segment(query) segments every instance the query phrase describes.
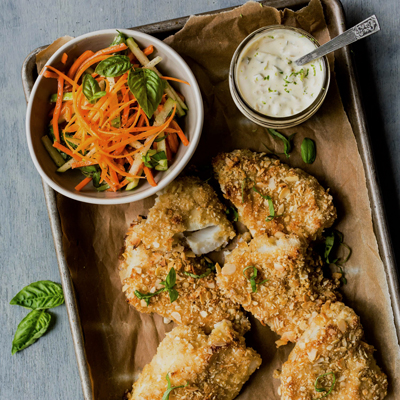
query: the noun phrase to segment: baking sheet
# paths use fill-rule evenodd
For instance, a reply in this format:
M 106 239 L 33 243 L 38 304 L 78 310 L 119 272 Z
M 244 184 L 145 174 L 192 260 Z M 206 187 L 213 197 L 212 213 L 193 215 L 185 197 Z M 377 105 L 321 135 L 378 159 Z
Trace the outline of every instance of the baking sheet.
M 123 303 L 119 282 L 110 277 L 109 270 L 116 266 L 113 260 L 122 241 L 125 226 L 136 212 L 144 213 L 150 203 L 111 207 L 83 205 L 59 196 L 58 202 L 62 217 L 64 210 L 68 210 L 68 218 L 62 218 L 67 257 L 79 298 L 89 360 L 92 370 L 96 398 L 119 398 L 114 394 L 126 381 L 129 388 L 132 378 L 132 365 L 127 354 L 135 351 L 135 360 L 139 368 L 152 357 L 165 328 L 160 319 L 137 315 Z M 397 339 L 393 340 L 394 330 L 383 267 L 380 261 L 370 218 L 370 212 L 361 161 L 357 156 L 356 143 L 338 97 L 337 89 L 332 86 L 324 107 L 310 123 L 305 124 L 307 136 L 311 137 L 318 130 L 317 143 L 319 158 L 326 156 L 336 160 L 333 172 L 325 159 L 314 165 L 319 172 L 314 174 L 324 183 L 332 186 L 334 197 L 340 197 L 339 216 L 342 221 L 339 227 L 346 235 L 346 240 L 355 249 L 359 249 L 361 258 L 353 257 L 347 268 L 350 283 L 346 290 L 346 301 L 360 313 L 367 332 L 367 339 L 386 353 L 382 359 L 386 372 L 395 371 L 398 360 Z M 229 41 L 218 35 L 217 17 L 205 17 L 201 20 L 191 19 L 186 29 L 191 29 L 182 41 L 183 33 L 179 33 L 172 44 L 180 53 L 184 55 L 196 74 L 201 74 L 205 69 L 209 78 L 201 81 L 205 102 L 209 108 L 209 119 L 220 123 L 216 130 L 209 122 L 196 157 L 198 162 L 206 161 L 202 156 L 210 146 L 204 146 L 208 136 L 223 132 L 221 142 L 231 141 L 231 147 L 246 147 L 249 142 L 253 143 L 252 149 L 261 151 L 259 136 L 268 146 L 268 137 L 260 131 L 254 132 L 255 126 L 243 122 L 230 97 L 224 77 L 224 68 L 229 65 L 223 57 L 224 52 L 229 52 L 232 39 L 232 27 L 244 36 L 259 27 L 256 17 L 261 17 L 264 25 L 273 18 L 308 29 L 323 42 L 328 38 L 326 27 L 321 24 L 322 18 L 315 18 L 317 9 L 306 9 L 296 15 L 288 11 L 282 15 L 275 11 L 263 9 L 261 16 L 257 3 L 235 11 L 236 15 L 224 15 L 222 21 L 230 32 Z M 258 372 L 240 398 L 256 394 L 255 390 L 258 386 L 265 393 L 266 387 L 279 382 L 272 380 L 269 369 L 273 369 L 281 362 L 286 358 L 285 351 L 274 352 L 273 341 L 277 339 L 269 330 L 256 323 L 252 332 L 248 337 L 248 344 L 260 351 L 264 359 L 263 368 L 267 373 Z M 212 32 L 217 37 L 219 59 L 214 68 L 200 50 L 199 46 L 189 49 L 185 46 L 186 37 L 199 38 L 206 33 L 205 42 Z M 356 282 L 366 269 L 362 256 L 367 254 L 361 248 L 361 244 L 369 251 L 378 269 L 365 279 L 376 287 Z M 355 235 L 361 231 L 359 221 L 350 221 L 344 213 L 361 215 L 371 236 L 363 234 L 363 242 Z M 348 149 L 351 160 L 344 160 L 334 153 L 340 137 L 340 146 Z M 364 199 L 354 204 L 347 195 L 358 191 Z M 363 309 L 371 308 L 371 301 L 379 312 L 372 315 L 362 313 Z M 298 131 L 295 142 L 298 149 L 303 129 L 293 129 L 286 132 Z M 383 300 L 376 302 L 368 296 L 368 292 L 378 293 Z M 290 160 L 290 164 L 305 167 L 294 154 Z M 333 111 L 340 108 L 341 119 L 330 120 Z M 221 106 L 223 118 L 213 112 L 215 104 Z M 343 127 L 331 136 L 331 123 L 335 128 Z M 341 173 L 355 182 L 339 179 Z M 119 377 L 118 382 L 111 382 L 110 375 Z M 202 31 L 196 32 L 197 23 L 202 23 Z M 135 326 L 127 324 L 126 313 Z M 377 314 L 383 315 L 383 321 L 376 320 Z M 392 350 L 389 357 L 385 344 Z M 114 346 L 120 341 L 124 346 Z M 105 365 L 110 362 L 110 371 Z M 353 212 L 351 206 L 358 208 Z M 146 330 L 146 342 L 143 338 Z M 213 152 L 218 151 L 218 144 Z

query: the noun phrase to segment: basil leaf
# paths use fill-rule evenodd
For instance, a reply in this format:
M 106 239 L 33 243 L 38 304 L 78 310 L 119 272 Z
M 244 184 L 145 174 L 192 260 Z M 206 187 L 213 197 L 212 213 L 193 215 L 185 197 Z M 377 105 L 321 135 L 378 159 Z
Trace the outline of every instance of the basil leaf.
M 168 289 L 164 288 L 163 288 L 153 293 L 149 293 L 145 294 L 142 293 L 137 290 L 134 291 L 135 296 L 141 300 L 145 300 L 145 301 L 148 307 L 149 306 L 150 300 L 152 297 L 158 295 Z
M 315 161 L 316 157 L 316 148 L 315 143 L 312 139 L 308 138 L 304 138 L 301 145 L 301 155 L 304 162 L 308 164 L 312 164 Z
M 172 303 L 178 299 L 179 295 L 178 291 L 175 289 L 170 289 L 169 291 L 168 289 L 170 299 L 170 303 Z
M 12 343 L 12 355 L 19 351 L 20 351 L 31 345 L 39 339 L 47 330 L 50 324 L 51 318 L 50 314 L 43 310 L 32 310 L 19 324 Z
M 328 233 L 325 237 L 324 260 L 326 264 L 335 264 L 339 268 L 342 275 L 341 280 L 343 284 L 347 284 L 347 279 L 346 279 L 344 271 L 342 267 L 349 259 L 352 253 L 352 249 L 345 243 L 343 242 L 344 236 L 340 231 L 334 229 Z M 340 246 L 345 247 L 348 251 L 347 257 L 341 258 L 336 258 L 332 260 L 330 258 L 331 253 L 333 249 L 338 250 Z
M 291 135 L 287 138 L 282 134 L 275 130 L 269 128 L 268 131 L 270 135 L 279 139 L 282 140 L 282 141 L 284 145 L 284 153 L 288 159 L 290 156 L 289 152 L 290 153 L 292 149 L 291 141 L 296 133 L 295 133 Z
M 174 286 L 176 282 L 176 272 L 174 268 L 172 267 L 167 276 L 165 281 L 165 285 L 167 289 L 172 289 Z
M 335 243 L 335 234 L 333 230 L 329 235 L 326 236 L 325 241 L 325 245 L 324 258 L 326 263 L 329 264 L 331 263 L 329 259 L 329 257 Z
M 109 77 L 117 77 L 122 75 L 126 72 L 131 68 L 131 64 L 129 58 L 123 55 L 114 55 L 102 61 L 96 66 L 95 72 L 102 76 Z
M 121 44 L 126 44 L 126 39 L 127 39 L 126 35 L 125 35 L 117 30 L 118 34 L 114 39 L 110 46 L 110 47 L 113 46 Z
M 142 69 L 138 68 L 129 72 L 128 81 L 128 86 L 148 118 L 151 118 L 161 101 L 164 89 L 164 84 L 155 72 L 149 69 Z
M 56 307 L 64 303 L 64 297 L 62 288 L 60 284 L 49 281 L 38 281 L 23 288 L 10 302 L 11 305 L 17 305 L 34 310 L 42 310 Z
M 101 97 L 107 94 L 106 93 L 105 91 L 101 91 L 101 89 L 98 82 L 89 74 L 85 74 L 82 81 L 82 89 L 83 93 L 88 101 L 92 104 L 96 103 L 97 100 Z

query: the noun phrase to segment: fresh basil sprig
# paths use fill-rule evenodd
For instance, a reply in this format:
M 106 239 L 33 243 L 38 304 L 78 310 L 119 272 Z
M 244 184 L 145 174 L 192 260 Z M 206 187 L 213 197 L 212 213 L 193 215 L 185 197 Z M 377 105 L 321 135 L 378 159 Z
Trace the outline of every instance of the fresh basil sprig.
M 51 319 L 51 315 L 44 310 L 32 310 L 19 324 L 12 343 L 12 355 L 17 352 L 22 350 L 36 342 L 47 330 L 50 324 Z
M 311 164 L 315 161 L 316 157 L 316 148 L 315 143 L 312 139 L 308 138 L 304 138 L 301 145 L 301 155 L 304 162 L 308 164 Z
M 187 382 L 186 385 L 184 385 L 172 387 L 171 382 L 169 376 L 169 371 L 166 376 L 167 384 L 168 382 L 167 389 L 163 395 L 162 400 L 169 400 L 169 396 L 171 391 L 175 389 L 182 388 L 186 387 L 188 384 Z
M 344 275 L 344 271 L 342 267 L 349 259 L 352 253 L 352 249 L 345 243 L 343 241 L 345 236 L 339 231 L 335 229 L 327 233 L 325 237 L 325 242 L 324 253 L 323 257 L 326 264 L 334 264 L 339 267 L 342 276 L 341 280 L 343 284 L 347 284 L 347 280 Z M 348 251 L 348 254 L 343 258 L 338 258 L 331 259 L 331 254 L 334 248 L 338 249 L 341 246 L 345 247 Z
M 64 297 L 62 288 L 60 284 L 49 281 L 38 281 L 23 288 L 10 302 L 11 305 L 18 305 L 33 310 L 42 310 L 56 307 L 64 303 Z
M 328 372 L 317 377 L 314 386 L 315 389 L 318 393 L 325 392 L 325 394 L 318 398 L 312 400 L 319 400 L 329 395 L 332 391 L 335 385 L 336 381 L 336 377 L 334 373 L 335 372 Z M 319 379 L 329 375 L 332 375 L 332 383 L 329 389 L 325 388 L 320 388 L 318 387 L 318 383 Z
M 245 268 L 244 267 L 243 274 L 245 277 L 245 278 L 249 280 L 252 290 L 253 294 L 257 292 L 257 284 L 260 285 L 268 281 L 268 279 L 266 279 L 258 283 L 256 281 L 257 276 L 258 272 L 257 268 L 256 268 L 253 266 L 249 266 Z M 245 272 L 245 271 L 249 269 L 251 268 L 253 269 L 252 274 L 248 277 Z
M 270 196 L 261 194 L 255 186 L 253 186 L 253 191 L 255 191 L 257 193 L 263 198 L 268 201 L 269 211 L 270 215 L 264 220 L 267 222 L 268 222 L 272 220 L 276 217 L 273 202 L 271 197 Z
M 203 274 L 199 275 L 198 275 L 184 271 L 183 270 L 183 274 L 184 274 L 193 278 L 197 279 L 201 279 L 206 277 L 212 273 L 216 271 L 215 265 L 211 264 L 209 264 L 209 266 Z
M 172 267 L 167 276 L 165 281 L 159 283 L 165 287 L 153 293 L 149 293 L 145 294 L 142 293 L 137 290 L 134 291 L 135 296 L 141 300 L 145 300 L 148 307 L 152 297 L 157 295 L 165 291 L 168 291 L 170 299 L 170 303 L 176 301 L 179 296 L 178 291 L 174 287 L 176 283 L 176 270 Z
M 117 30 L 118 34 L 114 39 L 110 46 L 110 47 L 113 46 L 121 44 L 126 44 L 126 39 L 128 38 L 124 34 Z
M 164 83 L 155 72 L 149 69 L 142 68 L 138 68 L 129 72 L 128 81 L 128 86 L 148 118 L 151 118 L 160 103 L 161 102 L 164 90 Z
M 101 90 L 101 89 L 98 82 L 89 74 L 85 74 L 82 81 L 82 89 L 83 93 L 88 101 L 92 104 L 96 103 L 98 99 L 106 95 L 106 92 Z
M 32 310 L 20 323 L 15 333 L 12 345 L 12 355 L 26 348 L 38 340 L 47 330 L 50 324 L 51 319 L 51 315 L 45 310 L 56 307 L 64 303 L 64 297 L 61 285 L 50 281 L 38 281 L 23 288 L 10 302 L 11 305 L 18 305 Z
M 282 140 L 282 141 L 284 145 L 284 153 L 288 159 L 290 156 L 289 152 L 290 153 L 292 149 L 292 145 L 291 143 L 293 138 L 296 133 L 295 133 L 291 135 L 287 138 L 282 134 L 275 130 L 269 128 L 268 131 L 270 135 L 279 139 Z
M 96 73 L 102 76 L 109 77 L 117 77 L 122 75 L 129 70 L 132 66 L 130 62 L 129 57 L 122 55 L 114 55 L 101 61 L 97 66 L 95 70 Z

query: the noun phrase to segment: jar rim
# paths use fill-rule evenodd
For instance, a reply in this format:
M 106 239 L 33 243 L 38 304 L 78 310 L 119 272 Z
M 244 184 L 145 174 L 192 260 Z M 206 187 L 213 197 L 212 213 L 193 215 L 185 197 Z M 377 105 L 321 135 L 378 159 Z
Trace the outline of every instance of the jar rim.
M 229 83 L 232 96 L 238 108 L 242 111 L 243 107 L 247 112 L 243 114 L 248 118 L 248 113 L 253 114 L 251 119 L 258 119 L 262 122 L 269 123 L 276 123 L 280 125 L 288 124 L 304 117 L 310 118 L 319 108 L 326 96 L 330 82 L 330 67 L 329 62 L 326 56 L 321 57 L 324 67 L 324 80 L 321 89 L 313 102 L 308 107 L 297 113 L 289 116 L 279 117 L 272 116 L 261 113 L 249 105 L 242 95 L 236 78 L 236 69 L 239 57 L 245 47 L 256 35 L 260 33 L 278 29 L 284 29 L 294 31 L 303 35 L 309 39 L 316 47 L 320 47 L 319 42 L 309 33 L 300 28 L 282 25 L 269 25 L 258 29 L 249 34 L 238 46 L 231 60 L 229 75 Z

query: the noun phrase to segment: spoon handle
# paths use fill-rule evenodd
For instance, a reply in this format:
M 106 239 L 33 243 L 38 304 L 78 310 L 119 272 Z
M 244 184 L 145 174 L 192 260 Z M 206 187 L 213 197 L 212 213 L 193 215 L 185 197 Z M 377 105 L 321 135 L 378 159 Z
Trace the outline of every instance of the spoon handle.
M 375 15 L 373 15 L 366 19 L 328 42 L 302 57 L 296 60 L 295 63 L 297 66 L 301 66 L 315 59 L 323 56 L 327 54 L 375 33 L 379 31 L 380 27 L 377 19 Z

